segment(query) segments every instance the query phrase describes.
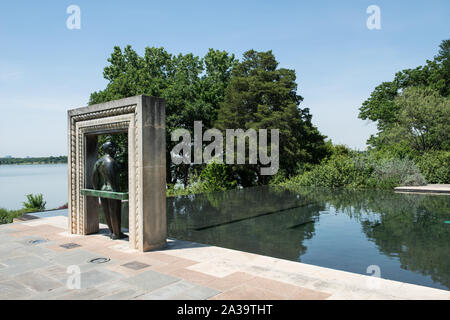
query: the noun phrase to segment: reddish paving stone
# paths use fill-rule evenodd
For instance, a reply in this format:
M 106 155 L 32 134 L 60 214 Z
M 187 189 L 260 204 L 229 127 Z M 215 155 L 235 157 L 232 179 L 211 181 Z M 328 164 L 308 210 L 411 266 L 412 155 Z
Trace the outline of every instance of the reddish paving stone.
M 154 252 L 148 252 L 144 253 L 144 257 L 147 257 L 151 259 L 159 260 L 166 263 L 171 263 L 176 262 L 184 258 L 181 258 L 167 254 L 161 252 L 157 252 L 153 251 Z
M 199 272 L 183 268 L 182 268 L 180 269 L 179 269 L 167 272 L 159 271 L 162 273 L 166 273 L 172 276 L 177 277 L 190 282 L 193 283 L 204 286 L 207 286 L 207 284 L 220 278 L 215 277 Z
M 176 257 L 176 259 L 169 262 L 167 261 L 160 260 L 159 258 L 155 258 L 153 255 L 151 258 L 143 256 L 141 260 L 147 261 L 148 258 L 150 260 L 149 261 L 154 260 L 163 262 L 165 265 L 158 266 L 153 270 L 169 274 L 173 272 L 177 272 L 178 270 L 186 268 L 194 265 L 198 263 L 198 262 L 187 259 L 181 258 Z
M 36 234 L 47 234 L 60 233 L 65 231 L 65 229 L 57 227 L 50 225 L 38 225 L 40 226 L 33 227 L 32 231 L 33 230 Z
M 10 236 L 17 238 L 20 238 L 32 236 L 37 236 L 37 233 L 31 230 L 24 230 L 22 231 L 12 232 L 7 235 Z
M 286 299 L 286 298 L 275 293 L 271 291 L 243 284 L 243 285 L 239 286 L 210 298 L 212 300 L 282 300 Z
M 9 226 L 8 225 L 9 229 L 20 231 L 27 231 L 32 230 L 36 227 L 34 227 L 19 223 L 14 223 Z
M 252 275 L 244 272 L 236 272 L 234 273 L 226 276 L 222 278 L 219 278 L 207 284 L 208 287 L 220 290 L 221 291 L 226 291 L 238 286 L 239 286 L 250 280 L 256 277 Z
M 265 278 L 259 277 L 254 277 L 254 278 L 246 282 L 246 284 L 255 287 L 263 289 L 268 290 L 275 293 L 288 299 L 303 300 L 322 300 L 327 298 L 331 296 L 330 294 L 310 289 L 273 280 Z

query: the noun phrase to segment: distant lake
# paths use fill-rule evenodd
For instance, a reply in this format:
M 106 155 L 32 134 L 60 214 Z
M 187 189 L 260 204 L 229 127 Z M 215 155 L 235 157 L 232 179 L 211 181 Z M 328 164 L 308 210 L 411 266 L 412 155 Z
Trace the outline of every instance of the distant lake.
M 46 209 L 52 209 L 58 207 L 67 203 L 67 194 L 68 190 L 67 179 L 67 164 L 44 164 L 40 165 L 0 165 L 0 207 L 8 209 L 18 209 L 22 207 L 22 202 L 26 201 L 26 194 L 35 194 L 42 193 L 46 202 Z

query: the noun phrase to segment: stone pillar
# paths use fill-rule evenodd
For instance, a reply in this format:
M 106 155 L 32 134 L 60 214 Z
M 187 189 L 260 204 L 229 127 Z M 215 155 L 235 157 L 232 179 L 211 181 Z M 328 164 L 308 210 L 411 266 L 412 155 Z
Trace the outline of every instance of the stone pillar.
M 142 175 L 142 184 L 144 192 L 142 194 L 143 221 L 142 220 L 143 234 L 143 251 L 151 250 L 165 245 L 167 236 L 166 229 L 166 156 L 165 117 L 165 101 L 162 99 L 145 97 L 142 102 L 142 127 L 137 126 L 136 130 L 142 135 L 142 162 L 140 162 Z

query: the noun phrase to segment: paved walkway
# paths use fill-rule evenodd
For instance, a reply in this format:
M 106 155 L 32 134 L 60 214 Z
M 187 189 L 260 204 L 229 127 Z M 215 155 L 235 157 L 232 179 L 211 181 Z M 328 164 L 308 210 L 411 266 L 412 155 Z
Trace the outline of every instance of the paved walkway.
M 69 235 L 66 231 L 67 217 L 57 216 L 0 226 L 0 299 L 197 299 L 369 299 L 450 299 L 450 291 L 441 290 L 382 279 L 273 258 L 222 248 L 175 240 L 171 240 L 165 250 L 143 253 L 129 249 L 127 241 L 120 240 L 112 241 L 106 235 L 106 229 L 102 229 L 103 233 L 86 236 Z M 73 271 L 80 269 L 80 289 L 70 289 L 66 283 L 75 283 Z M 109 262 L 97 264 L 88 261 L 102 257 L 110 258 Z
M 395 191 L 402 192 L 409 192 L 430 193 L 439 193 L 450 194 L 450 184 L 427 184 L 429 185 L 421 186 L 405 186 L 397 187 L 396 186 Z

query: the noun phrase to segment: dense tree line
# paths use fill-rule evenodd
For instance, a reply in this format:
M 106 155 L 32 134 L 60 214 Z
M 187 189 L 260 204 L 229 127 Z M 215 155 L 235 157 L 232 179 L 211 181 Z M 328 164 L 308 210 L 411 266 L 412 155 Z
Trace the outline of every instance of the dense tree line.
M 375 88 L 371 95 L 360 107 L 359 119 L 376 121 L 379 133 L 371 136 L 367 143 L 370 149 L 365 152 L 355 152 L 343 146 L 331 146 L 331 156 L 325 157 L 319 165 L 308 167 L 286 181 L 277 181 L 285 186 L 299 185 L 308 186 L 359 188 L 383 188 L 390 189 L 399 185 L 422 185 L 428 183 L 450 183 L 450 40 L 446 40 L 441 43 L 439 52 L 432 61 L 426 61 L 426 65 L 411 69 L 407 69 L 397 73 L 393 81 L 384 82 Z
M 163 97 L 166 101 L 167 125 L 167 183 L 169 187 L 180 182 L 191 188 L 188 192 L 204 192 L 257 185 L 285 183 L 287 179 L 294 184 L 368 188 L 391 188 L 399 184 L 450 183 L 450 40 L 443 40 L 437 55 L 423 66 L 398 72 L 393 81 L 380 83 L 360 108 L 359 119 L 376 121 L 379 133 L 370 137 L 367 152 L 355 152 L 343 146 L 333 146 L 311 122 L 312 115 L 306 107 L 300 106 L 304 98 L 297 93 L 296 74 L 294 70 L 278 67 L 278 62 L 272 52 L 246 51 L 240 60 L 228 52 L 210 49 L 203 58 L 190 54 L 171 55 L 163 48 L 146 48 L 142 57 L 129 46 L 122 49 L 116 46 L 104 70 L 104 76 L 109 82 L 105 89 L 91 94 L 90 104 L 94 104 L 141 94 Z M 264 176 L 260 174 L 260 164 L 232 165 L 216 163 L 196 165 L 173 165 L 169 153 L 177 142 L 172 142 L 170 136 L 174 129 L 186 128 L 193 137 L 194 121 L 202 121 L 204 130 L 215 127 L 223 132 L 227 129 L 280 129 L 280 168 L 276 176 Z M 114 137 L 117 143 L 125 141 L 125 137 Z
M 252 50 L 245 52 L 240 62 L 233 54 L 222 51 L 210 49 L 203 58 L 190 54 L 172 55 L 163 48 L 146 48 L 143 56 L 139 55 L 128 45 L 123 49 L 116 47 L 108 60 L 109 65 L 105 67 L 103 75 L 109 82 L 105 89 L 91 94 L 90 104 L 94 104 L 141 94 L 161 97 L 166 100 L 167 152 L 167 182 L 169 186 L 181 181 L 185 185 L 192 184 L 193 179 L 201 175 L 205 165 L 172 165 L 169 152 L 177 142 L 172 142 L 170 136 L 173 129 L 184 128 L 193 133 L 194 121 L 202 121 L 203 129 L 217 128 L 223 131 L 227 129 L 280 129 L 280 171 L 287 174 L 292 174 L 304 163 L 318 163 L 327 153 L 327 147 L 324 141 L 325 137 L 311 123 L 311 115 L 308 109 L 299 107 L 303 98 L 297 94 L 295 70 L 280 68 L 272 52 L 259 52 Z M 243 166 L 218 166 L 206 172 L 215 172 L 229 180 L 228 186 L 247 186 L 265 184 L 269 182 L 270 178 L 259 175 L 258 165 L 247 165 Z M 216 169 L 224 170 L 219 173 Z
M 49 157 L 38 157 L 16 158 L 0 158 L 0 165 L 11 164 L 50 164 L 67 163 L 67 156 L 51 156 Z

